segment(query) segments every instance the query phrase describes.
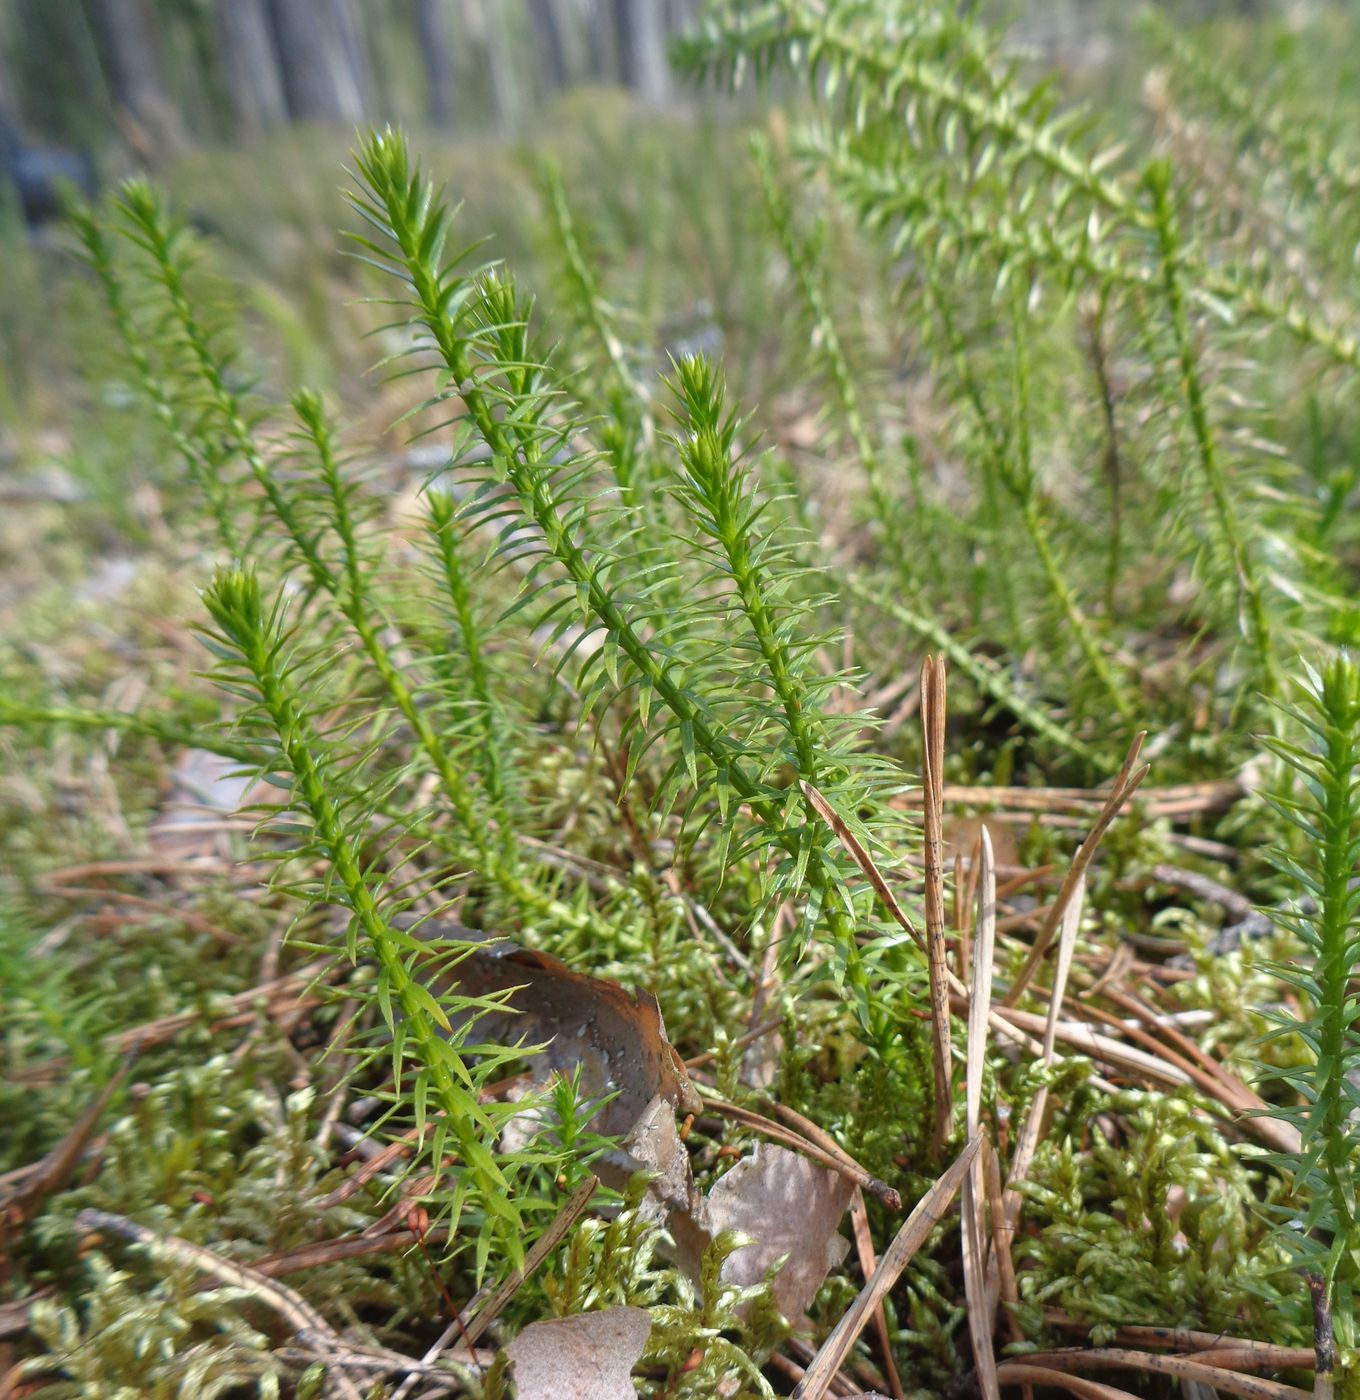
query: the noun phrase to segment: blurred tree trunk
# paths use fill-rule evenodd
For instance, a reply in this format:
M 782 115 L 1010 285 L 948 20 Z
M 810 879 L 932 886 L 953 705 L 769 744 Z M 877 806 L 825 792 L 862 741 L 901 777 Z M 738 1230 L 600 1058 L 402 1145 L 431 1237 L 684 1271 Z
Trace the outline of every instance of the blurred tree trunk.
M 698 11 L 698 0 L 666 0 L 666 26 L 669 33 L 673 35 L 684 33 L 696 18 Z
M 592 78 L 601 83 L 623 83 L 622 69 L 619 61 L 617 36 L 612 8 L 613 0 L 587 0 L 586 28 Z
M 183 125 L 165 87 L 154 21 L 143 0 L 97 0 L 95 7 L 104 44 L 110 60 L 115 100 L 127 119 L 123 134 L 142 156 L 148 158 L 183 144 Z
M 13 124 L 18 122 L 18 91 L 10 66 L 9 55 L 10 35 L 8 26 L 9 16 L 0 11 L 0 122 L 8 118 Z
M 371 108 L 374 88 L 373 69 L 367 34 L 358 0 L 330 0 L 331 9 L 342 50 L 358 91 L 362 112 L 367 113 Z
M 415 14 L 418 39 L 425 71 L 429 98 L 429 116 L 438 127 L 452 126 L 454 116 L 452 98 L 455 81 L 453 54 L 443 0 L 416 0 Z
M 239 131 L 251 132 L 287 122 L 288 107 L 264 0 L 216 0 L 215 9 L 223 78 Z
M 356 125 L 363 117 L 363 100 L 358 79 L 351 66 L 332 14 L 322 9 L 316 0 L 270 0 L 270 8 L 289 112 L 295 119 Z
M 565 45 L 563 19 L 556 0 L 530 0 L 530 16 L 534 50 L 537 56 L 537 71 L 544 89 L 549 91 L 560 90 L 568 84 L 569 66 Z
M 484 58 L 490 108 L 495 125 L 503 128 L 513 126 L 519 106 L 516 78 L 506 23 L 506 12 L 511 0 L 461 0 L 460 13 L 463 33 L 471 37 Z
M 666 55 L 666 39 L 661 0 L 613 0 L 615 27 L 623 80 L 645 103 L 659 104 L 665 101 L 669 90 L 669 71 Z

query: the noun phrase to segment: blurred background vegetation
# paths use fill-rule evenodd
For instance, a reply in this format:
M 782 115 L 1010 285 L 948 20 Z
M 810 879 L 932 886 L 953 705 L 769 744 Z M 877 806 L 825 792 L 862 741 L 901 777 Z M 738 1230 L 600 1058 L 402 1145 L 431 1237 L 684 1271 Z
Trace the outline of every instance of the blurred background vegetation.
M 0 109 L 44 137 L 104 149 L 112 135 L 146 158 L 161 156 L 196 142 L 244 139 L 283 125 L 311 122 L 352 126 L 371 119 L 454 128 L 519 125 L 528 120 L 565 87 L 586 83 L 626 86 L 647 102 L 664 102 L 674 91 L 667 56 L 668 39 L 693 19 L 698 0 L 311 0 L 8 0 L 0 49 Z

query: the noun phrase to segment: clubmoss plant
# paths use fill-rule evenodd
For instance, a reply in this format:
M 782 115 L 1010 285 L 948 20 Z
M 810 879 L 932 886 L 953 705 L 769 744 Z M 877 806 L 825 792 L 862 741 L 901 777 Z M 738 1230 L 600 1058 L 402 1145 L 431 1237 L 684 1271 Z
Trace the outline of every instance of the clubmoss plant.
M 1314 1281 L 1318 1296 L 1317 1337 L 1320 1385 L 1334 1368 L 1339 1395 L 1360 1394 L 1360 1334 L 1355 1323 L 1360 1294 L 1360 1129 L 1356 1128 L 1360 1099 L 1360 1009 L 1352 985 L 1360 958 L 1360 895 L 1354 875 L 1360 852 L 1360 668 L 1344 653 L 1307 673 L 1287 714 L 1299 725 L 1304 744 L 1273 740 L 1268 747 L 1302 779 L 1298 794 L 1271 798 L 1277 813 L 1303 836 L 1279 856 L 1279 867 L 1301 893 L 1294 911 L 1281 919 L 1302 941 L 1306 962 L 1277 964 L 1276 975 L 1300 994 L 1306 1015 L 1278 1014 L 1279 1033 L 1301 1036 L 1311 1054 L 1305 1064 L 1277 1071 L 1277 1077 L 1296 1099 L 1272 1110 L 1299 1130 L 1301 1143 L 1297 1160 L 1287 1162 L 1296 1214 L 1283 1235 Z
M 698 579 L 704 604 L 677 620 L 658 647 L 645 635 L 653 598 L 679 576 L 678 557 L 652 554 L 642 570 L 635 555 L 616 546 L 609 505 L 593 500 L 598 461 L 576 443 L 572 406 L 532 337 L 526 307 L 512 282 L 499 272 L 472 276 L 443 258 L 452 216 L 444 200 L 411 160 L 404 138 L 392 131 L 373 136 L 355 156 L 362 185 L 352 203 L 384 241 L 359 240 L 367 255 L 398 276 L 410 292 L 402 304 L 424 337 L 413 353 L 436 353 L 448 380 L 435 403 L 457 396 L 463 406 L 458 442 L 478 439 L 489 454 L 464 465 L 477 484 L 467 518 L 485 525 L 506 519 L 506 487 L 526 533 L 508 536 L 498 553 L 514 551 L 538 593 L 521 599 L 556 644 L 575 634 L 560 655 L 565 663 L 591 639 L 575 685 L 586 713 L 626 692 L 636 697 L 622 734 L 638 756 L 663 738 L 677 746 L 657 797 L 669 806 L 688 777 L 691 811 L 707 796 L 714 800 L 725 862 L 737 803 L 747 803 L 758 821 L 738 850 L 768 849 L 776 858 L 769 903 L 805 889 L 804 939 L 824 924 L 844 976 L 855 993 L 867 1028 L 881 1036 L 888 1028 L 875 1018 L 854 930 L 854 897 L 830 833 L 780 771 L 786 764 L 807 780 L 824 769 L 834 777 L 827 795 L 855 810 L 867 797 L 865 757 L 853 752 L 854 725 L 831 723 L 808 698 L 808 660 L 816 641 L 797 637 L 801 610 L 783 601 L 793 577 L 787 564 L 775 578 L 765 572 L 779 556 L 772 540 L 748 540 L 763 511 L 732 459 L 736 426 L 724 418 L 720 382 L 710 366 L 697 357 L 679 364 L 676 383 L 683 432 L 677 439 L 685 470 L 675 494 L 685 513 L 683 544 L 721 565 Z M 730 619 L 750 629 L 749 643 L 714 645 Z M 767 685 L 773 696 L 765 705 L 756 698 Z M 665 718 L 650 726 L 654 704 Z
M 1258 1058 L 1289 1066 L 1268 1092 L 1300 1132 L 1300 1154 L 1267 1160 L 1229 1098 L 1264 991 L 1263 941 L 1217 955 L 1224 921 L 1282 892 L 1258 853 L 1280 832 L 1252 795 L 1250 734 L 1299 649 L 1318 656 L 1355 634 L 1357 404 L 1351 155 L 1318 143 L 1298 92 L 1258 123 L 1226 73 L 1185 98 L 1202 58 L 1177 49 L 1143 116 L 1074 108 L 991 28 L 953 6 L 909 0 L 715 0 L 689 52 L 711 74 L 799 66 L 811 79 L 811 124 L 770 113 L 752 168 L 731 128 L 664 126 L 608 149 L 652 156 L 636 187 L 560 178 L 579 154 L 555 141 L 538 187 L 478 149 L 502 222 L 542 214 L 542 268 L 454 246 L 496 220 L 455 210 L 397 132 L 363 138 L 353 161 L 354 262 L 335 265 L 329 238 L 304 238 L 307 293 L 374 292 L 382 373 L 327 400 L 252 351 L 260 327 L 228 313 L 183 207 L 139 180 L 76 221 L 87 293 L 104 300 L 123 355 L 109 399 L 134 385 L 171 470 L 153 469 L 190 610 L 206 607 L 215 690 L 159 631 L 148 699 L 124 713 L 123 669 L 65 635 L 86 562 L 69 547 L 38 630 L 0 657 L 1 843 L 19 872 L 0 889 L 9 1107 L 24 1113 L 7 1169 L 45 1153 L 146 1020 L 163 1019 L 81 1168 L 21 1229 L 14 1288 L 56 1287 L 25 1343 L 61 1393 L 98 1395 L 107 1372 L 128 1389 L 323 1393 L 325 1363 L 255 1331 L 261 1299 L 190 1281 L 140 1230 L 178 1237 L 235 1264 L 272 1260 L 356 1351 L 375 1343 L 415 1357 L 492 1272 L 510 1268 L 605 1149 L 570 1079 L 504 1103 L 524 1050 L 479 1031 L 500 999 L 464 996 L 456 972 L 472 943 L 427 940 L 423 916 L 444 916 L 658 996 L 674 1047 L 731 1102 L 809 1119 L 906 1200 L 931 1185 L 934 1066 L 922 960 L 841 847 L 857 839 L 906 908 L 921 882 L 904 774 L 919 765 L 912 714 L 921 642 L 951 659 L 946 832 L 959 853 L 949 957 L 970 966 L 969 851 L 979 812 L 1007 846 L 998 977 L 1022 967 L 1130 728 L 1147 724 L 1155 772 L 1095 852 L 1058 1064 L 988 1049 L 984 1120 L 1003 1172 L 1021 1161 L 1013 1129 L 1041 1080 L 1053 1118 L 1031 1167 L 1015 1259 L 1020 1305 L 998 1323 L 1038 1347 L 1061 1329 L 1180 1325 L 1297 1348 L 1310 1323 L 1301 1264 L 1336 1332 L 1339 1386 L 1352 1387 L 1356 1291 L 1353 965 L 1357 682 L 1348 662 L 1315 676 L 1280 752 L 1306 779 L 1287 801 L 1286 881 L 1318 906 L 1288 921 L 1310 960 L 1283 968 L 1300 1014 Z M 653 1314 L 639 1388 L 656 1396 L 780 1390 L 769 1298 L 722 1285 L 723 1240 L 696 1286 L 667 1266 L 637 1189 L 616 1209 L 602 1192 L 497 1317 L 502 1339 L 531 1319 L 633 1303 Z M 231 874 L 109 866 L 64 886 L 52 872 L 136 854 L 175 748 L 211 749 L 274 788 L 252 836 L 227 816 Z M 920 1386 L 948 1394 L 970 1350 L 950 1229 L 928 1240 L 846 1362 L 868 1389 L 890 1389 L 885 1346 Z M 702 1190 L 757 1133 L 706 1113 L 689 1125 L 684 1148 Z M 398 1205 L 441 1237 L 370 1257 L 368 1226 Z M 318 981 L 275 1018 L 250 1000 L 277 970 L 291 986 L 303 955 Z M 862 1283 L 853 1263 L 833 1274 L 815 1318 L 847 1308 Z M 874 1197 L 857 1223 L 880 1253 L 901 1223 Z M 406 453 L 350 429 L 381 414 L 422 444 Z M 133 1223 L 96 1243 L 72 1228 L 80 1206 Z M 505 1365 L 448 1383 L 504 1395 Z M 1194 1086 L 1123 1092 L 1106 1081 L 1174 1083 L 1188 1063 Z M 540 1124 L 516 1151 L 501 1130 L 512 1115 Z M 1261 1210 L 1289 1194 L 1290 1220 L 1273 1234 Z M 1134 1027 L 1125 977 L 1150 1007 Z M 1201 975 L 1165 963 L 1201 949 Z
M 219 661 L 217 684 L 248 701 L 263 732 L 275 736 L 264 773 L 292 793 L 292 815 L 304 822 L 305 843 L 330 873 L 312 896 L 350 911 L 344 944 L 352 962 L 362 948 L 377 961 L 376 1003 L 391 1037 L 392 1080 L 401 1089 L 400 1106 L 410 1110 L 415 1133 L 438 1179 L 449 1143 L 455 1144 L 464 1170 L 453 1191 L 433 1193 L 445 1201 L 455 1228 L 469 1203 L 485 1214 L 476 1242 L 479 1273 L 495 1249 L 517 1262 L 523 1255 L 523 1223 L 502 1161 L 491 1150 L 497 1134 L 496 1112 L 480 1104 L 478 1093 L 508 1054 L 468 1040 L 478 1018 L 501 1003 L 451 992 L 438 1001 L 427 986 L 430 945 L 395 926 L 365 854 L 370 809 L 365 795 L 357 798 L 333 781 L 337 751 L 320 740 L 301 679 L 308 663 L 281 602 L 266 603 L 256 576 L 240 570 L 219 575 L 203 597 L 215 627 L 205 638 Z M 438 947 L 439 960 L 455 964 L 468 948 L 455 942 Z M 469 1047 L 478 1055 L 475 1069 L 469 1067 Z

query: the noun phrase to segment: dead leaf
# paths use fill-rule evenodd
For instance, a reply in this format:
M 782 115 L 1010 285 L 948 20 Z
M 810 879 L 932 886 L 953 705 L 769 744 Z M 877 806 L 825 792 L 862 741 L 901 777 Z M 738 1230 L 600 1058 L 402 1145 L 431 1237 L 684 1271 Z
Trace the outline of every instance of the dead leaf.
M 630 1375 L 647 1342 L 652 1322 L 646 1310 L 633 1307 L 620 1308 L 531 1323 L 504 1349 L 513 1366 L 519 1400 L 638 1400 Z
M 545 1081 L 553 1073 L 569 1076 L 579 1068 L 582 1092 L 592 1098 L 614 1093 L 614 1097 L 591 1122 L 596 1131 L 609 1135 L 629 1134 L 657 1096 L 685 1112 L 698 1112 L 701 1105 L 679 1056 L 668 1042 L 657 999 L 645 990 L 630 994 L 619 982 L 577 972 L 555 958 L 446 921 L 428 920 L 416 929 L 420 938 L 482 943 L 450 973 L 467 996 L 485 996 L 513 989 L 506 1015 L 492 1014 L 479 1021 L 479 1032 L 493 1039 L 522 1038 L 529 1044 L 546 1043 L 546 1049 L 527 1058 Z
M 696 1186 L 688 1152 L 676 1129 L 674 1111 L 666 1100 L 658 1094 L 648 1106 L 623 1144 L 620 1154 L 611 1154 L 596 1165 L 603 1179 L 620 1190 L 627 1177 L 644 1170 L 653 1174 L 653 1180 L 638 1211 L 643 1218 L 663 1222 L 674 1213 L 689 1218 L 702 1209 L 703 1199 Z
M 837 1232 L 855 1191 L 854 1183 L 788 1149 L 763 1141 L 713 1186 L 699 1211 L 692 1213 L 692 1230 L 673 1220 L 671 1229 L 685 1270 L 696 1278 L 703 1247 L 724 1231 L 738 1230 L 754 1242 L 734 1252 L 723 1262 L 722 1281 L 744 1287 L 758 1284 L 773 1264 L 787 1256 L 771 1287 L 776 1303 L 785 1317 L 798 1326 L 828 1273 L 845 1258 L 849 1242 Z

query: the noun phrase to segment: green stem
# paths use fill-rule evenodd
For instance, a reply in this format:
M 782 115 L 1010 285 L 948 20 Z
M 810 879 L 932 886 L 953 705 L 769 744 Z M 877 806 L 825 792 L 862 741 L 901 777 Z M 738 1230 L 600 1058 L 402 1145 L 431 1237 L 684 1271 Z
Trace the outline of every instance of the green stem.
M 333 590 L 328 569 L 318 553 L 315 538 L 305 531 L 275 473 L 265 462 L 249 426 L 242 401 L 228 383 L 224 362 L 195 312 L 185 284 L 184 269 L 174 246 L 183 234 L 170 223 L 159 200 L 148 187 L 134 181 L 125 186 L 121 208 L 151 258 L 155 274 L 165 294 L 172 318 L 183 336 L 193 362 L 218 417 L 224 439 L 240 457 L 263 492 L 276 517 L 284 524 L 310 575 L 313 585 Z
M 205 603 L 226 641 L 236 650 L 258 690 L 261 706 L 278 738 L 279 752 L 291 775 L 293 799 L 312 819 L 316 844 L 333 871 L 356 925 L 378 961 L 381 975 L 400 1011 L 405 1045 L 414 1045 L 417 1061 L 428 1075 L 433 1097 L 453 1131 L 467 1167 L 479 1181 L 484 1205 L 507 1224 L 506 1241 L 513 1253 L 518 1246 L 519 1217 L 503 1175 L 482 1139 L 493 1134 L 494 1127 L 467 1086 L 474 1081 L 440 1030 L 448 1030 L 447 1017 L 412 974 L 401 949 L 409 940 L 392 928 L 383 915 L 323 769 L 317 741 L 281 661 L 286 643 L 277 609 L 266 617 L 254 577 L 236 571 L 219 577 L 205 595 Z
M 1241 610 L 1245 614 L 1248 637 L 1256 652 L 1266 695 L 1278 693 L 1279 677 L 1269 620 L 1254 564 L 1235 511 L 1210 421 L 1181 278 L 1182 254 L 1173 206 L 1169 168 L 1160 163 L 1149 168 L 1146 182 L 1152 196 L 1162 269 L 1163 285 L 1176 345 L 1182 390 L 1203 477 L 1213 504 L 1214 514 L 1236 583 Z
M 1114 672 L 1092 631 L 1089 621 L 1068 584 L 1054 552 L 1036 500 L 1032 495 L 1021 501 L 1021 517 L 1041 565 L 1050 591 L 1066 619 L 1086 662 L 1122 718 L 1132 725 L 1137 719 L 1137 708 Z
M 1091 204 L 1135 232 L 1159 232 L 1157 215 L 1143 206 L 1127 183 L 1107 176 L 1061 136 L 1053 123 L 1036 122 L 1023 114 L 1031 107 L 1028 94 L 989 90 L 984 84 L 963 81 L 910 51 L 909 43 L 870 43 L 846 31 L 804 0 L 784 0 L 783 46 L 805 43 L 819 62 L 858 71 L 859 90 L 895 107 L 902 95 L 915 94 L 958 118 L 974 150 L 989 143 L 1016 165 L 1028 160 L 1050 174 L 1062 185 L 1056 198 L 1064 206 L 1072 194 L 1082 194 Z M 1297 338 L 1320 349 L 1346 368 L 1360 369 L 1360 341 L 1289 301 L 1280 301 L 1266 289 L 1201 264 L 1186 262 L 1185 270 L 1201 292 L 1289 330 Z
M 158 422 L 185 463 L 208 504 L 224 547 L 235 557 L 240 543 L 226 488 L 219 475 L 221 464 L 186 432 L 180 415 L 144 347 L 144 340 L 133 321 L 103 228 L 90 210 L 76 206 L 69 215 L 85 248 L 87 258 L 101 285 L 106 304 L 125 354 Z
M 761 181 L 769 220 L 794 275 L 816 332 L 815 343 L 829 375 L 847 429 L 864 470 L 876 514 L 889 538 L 898 538 L 892 526 L 894 511 L 884 486 L 878 453 L 864 418 L 855 381 L 816 264 L 812 249 L 797 236 L 787 196 L 777 181 L 768 139 L 757 137 L 750 143 Z
M 1104 767 L 1104 760 L 1096 751 L 1071 735 L 1041 710 L 1023 697 L 997 670 L 956 641 L 941 623 L 894 597 L 886 597 L 883 585 L 871 586 L 852 574 L 843 581 L 846 591 L 909 628 L 939 650 L 986 695 L 1012 713 L 1021 723 L 1092 767 Z

